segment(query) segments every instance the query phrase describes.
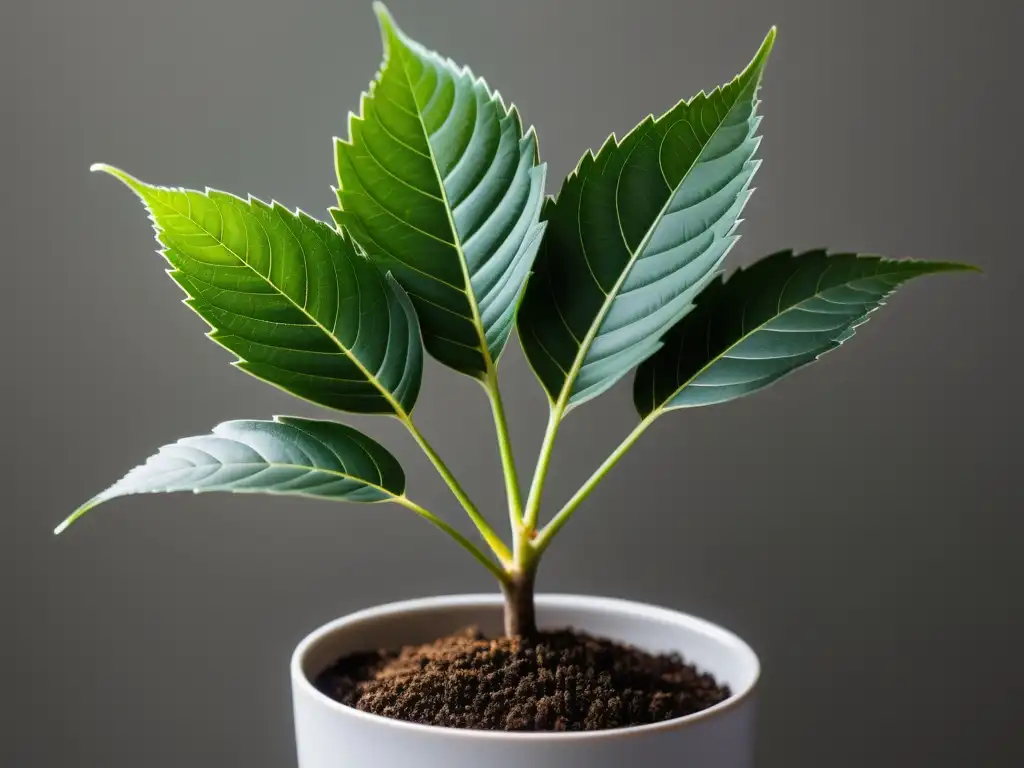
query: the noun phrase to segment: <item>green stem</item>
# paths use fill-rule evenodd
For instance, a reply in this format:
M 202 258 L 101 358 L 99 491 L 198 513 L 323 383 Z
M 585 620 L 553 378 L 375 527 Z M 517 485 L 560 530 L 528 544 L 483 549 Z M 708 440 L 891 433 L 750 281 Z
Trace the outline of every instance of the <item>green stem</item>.
M 512 554 L 504 543 L 479 512 L 475 506 L 444 462 L 408 416 L 398 416 L 400 420 L 429 459 L 463 507 L 483 538 L 500 561 L 505 565 L 512 562 Z
M 496 577 L 503 588 L 507 588 L 510 579 L 505 571 L 475 545 L 451 526 L 426 509 L 404 496 L 393 497 L 393 501 L 411 510 L 425 519 L 452 538 L 457 543 L 470 553 L 475 559 L 483 565 Z
M 505 482 L 511 528 L 517 544 L 519 540 L 518 533 L 522 527 L 522 505 L 520 484 L 502 399 L 495 369 L 493 367 L 484 383 L 490 402 L 499 446 L 499 450 Z
M 553 538 L 568 521 L 577 507 L 593 490 L 611 469 L 633 445 L 657 417 L 660 412 L 654 411 L 633 430 L 591 476 L 586 482 L 541 531 L 533 543 L 533 547 L 538 557 L 547 547 Z
M 560 401 L 553 406 L 550 413 L 549 420 L 541 447 L 528 498 L 526 509 L 523 520 L 523 525 L 527 532 L 535 531 L 537 525 L 542 494 L 560 423 L 565 411 L 565 405 Z

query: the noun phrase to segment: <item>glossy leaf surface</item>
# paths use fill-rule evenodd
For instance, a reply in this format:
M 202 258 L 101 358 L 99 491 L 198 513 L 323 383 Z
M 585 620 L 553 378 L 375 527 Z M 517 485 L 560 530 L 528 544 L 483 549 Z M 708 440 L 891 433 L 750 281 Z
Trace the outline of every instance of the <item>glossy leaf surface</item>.
M 717 271 L 737 236 L 734 231 L 750 192 L 749 184 L 759 162 L 753 159 L 758 145 L 757 91 L 774 39 L 773 29 L 746 70 L 726 86 L 683 102 L 656 120 L 649 117 L 620 141 L 613 135 L 596 155 L 587 154 L 543 214 L 548 227 L 519 316 L 518 329 L 525 351 L 552 402 L 572 407 L 599 395 L 658 349 L 660 337 L 691 308 L 693 299 Z
M 437 360 L 460 372 L 482 379 L 493 368 L 513 327 L 515 315 L 544 227 L 539 221 L 544 192 L 545 166 L 538 165 L 537 142 L 532 130 L 524 135 L 517 110 L 507 107 L 482 79 L 406 37 L 382 5 L 377 4 L 385 50 L 383 66 L 362 102 L 361 114 L 350 119 L 349 140 L 335 142 L 339 208 L 331 211 L 337 223 L 348 230 L 382 268 L 391 272 L 411 296 L 420 318 L 426 348 Z
M 401 496 L 405 489 L 405 475 L 397 460 L 374 440 L 347 426 L 333 422 L 278 416 L 274 421 L 231 421 L 218 425 L 210 435 L 185 438 L 164 447 L 144 464 L 134 469 L 118 482 L 86 503 L 58 528 L 58 533 L 97 505 L 117 497 L 148 493 L 224 491 L 238 493 L 265 493 L 357 502 L 381 502 Z
M 897 261 L 853 254 L 830 254 L 820 250 L 795 255 L 790 251 L 777 253 L 708 286 L 697 300 L 697 306 L 665 336 L 662 349 L 639 367 L 635 379 L 634 400 L 641 417 L 656 411 L 715 404 L 756 392 L 841 345 L 904 282 L 927 274 L 974 269 L 960 264 L 922 261 Z
M 382 275 L 348 239 L 330 226 L 301 213 L 251 198 L 246 200 L 215 190 L 204 192 L 151 186 L 108 166 L 96 166 L 120 179 L 142 199 L 150 212 L 164 256 L 173 268 L 168 273 L 188 294 L 187 304 L 213 327 L 209 337 L 235 354 L 237 367 L 292 394 L 324 406 L 353 412 L 406 414 L 412 410 L 421 385 L 422 347 L 415 311 L 403 290 L 390 277 Z

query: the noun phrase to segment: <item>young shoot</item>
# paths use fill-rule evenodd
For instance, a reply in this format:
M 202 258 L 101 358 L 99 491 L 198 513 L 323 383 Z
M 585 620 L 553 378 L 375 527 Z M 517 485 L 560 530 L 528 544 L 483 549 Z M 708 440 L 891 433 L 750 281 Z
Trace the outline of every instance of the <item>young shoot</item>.
M 186 294 L 185 304 L 209 324 L 208 337 L 232 353 L 235 367 L 298 398 L 338 411 L 397 418 L 430 461 L 476 529 L 475 541 L 463 536 L 441 515 L 408 498 L 404 470 L 387 448 L 338 421 L 285 418 L 220 423 L 211 433 L 175 441 L 71 514 L 58 533 L 98 504 L 122 495 L 174 491 L 264 493 L 364 503 L 392 502 L 409 509 L 452 538 L 496 578 L 506 598 L 505 627 L 510 636 L 536 633 L 534 594 L 537 565 L 557 534 L 615 464 L 660 417 L 674 410 L 722 403 L 760 390 L 843 344 L 898 286 L 919 275 L 972 269 L 964 265 L 842 253 L 780 251 L 725 279 L 721 277 L 759 161 L 759 88 L 776 36 L 772 28 L 747 67 L 727 84 L 681 102 L 586 154 L 549 200 L 535 132 L 483 79 L 405 36 L 383 5 L 375 3 L 385 55 L 343 139 L 334 140 L 337 202 L 327 222 L 277 204 L 217 191 L 152 186 L 106 164 L 92 167 L 122 181 L 146 206 L 171 277 Z M 421 385 L 424 350 L 443 365 L 480 382 L 490 406 L 506 491 L 510 532 L 504 539 L 470 498 L 412 418 Z M 638 424 L 565 505 L 542 522 L 543 492 L 559 429 L 567 414 L 603 393 L 632 372 Z M 550 404 L 548 424 L 525 499 L 509 436 L 497 365 L 514 330 Z

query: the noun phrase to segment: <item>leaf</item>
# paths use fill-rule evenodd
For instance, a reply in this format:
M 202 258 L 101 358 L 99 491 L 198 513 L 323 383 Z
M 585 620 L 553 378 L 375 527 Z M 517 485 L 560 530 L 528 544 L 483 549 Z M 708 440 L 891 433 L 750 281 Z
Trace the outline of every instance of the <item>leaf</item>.
M 381 445 L 354 429 L 339 423 L 278 416 L 272 421 L 239 420 L 222 423 L 209 435 L 185 438 L 165 447 L 110 488 L 96 496 L 73 513 L 55 532 L 61 532 L 95 506 L 117 497 L 147 493 L 224 491 L 238 493 L 265 493 L 357 502 L 389 501 L 404 494 L 405 475 L 398 461 Z
M 301 212 L 293 213 L 277 203 L 268 204 L 250 197 L 247 201 L 215 189 L 204 192 L 150 186 L 117 169 L 98 164 L 92 168 L 110 173 L 131 188 L 148 206 L 164 256 L 173 268 L 168 272 L 190 297 L 184 302 L 212 326 L 209 337 L 238 356 L 237 367 L 296 396 L 332 408 L 361 413 L 407 414 L 414 406 L 421 382 L 422 346 L 414 310 L 403 290 L 389 277 L 382 276 L 345 235 Z
M 376 3 L 386 54 L 379 74 L 363 97 L 360 116 L 350 115 L 349 140 L 336 140 L 339 209 L 331 209 L 337 223 L 350 231 L 372 259 L 393 274 L 410 295 L 418 313 L 427 350 L 444 365 L 481 379 L 492 370 L 507 340 L 544 226 L 538 222 L 544 196 L 545 165 L 538 165 L 537 142 L 532 129 L 524 136 L 517 110 L 505 107 L 499 95 L 473 74 L 410 40 L 399 30 L 383 5 Z
M 693 298 L 714 275 L 737 236 L 733 233 L 750 192 L 749 184 L 759 162 L 753 159 L 758 143 L 757 90 L 776 33 L 772 29 L 748 68 L 728 85 L 679 104 L 660 118 L 649 117 L 618 142 L 613 134 L 596 156 L 588 152 L 565 182 L 556 201 L 545 206 L 546 234 L 519 316 L 518 329 L 528 359 L 552 401 L 568 409 L 599 395 L 658 349 L 660 337 L 691 308 Z
M 886 259 L 852 254 L 831 254 L 818 250 L 794 256 L 792 251 L 779 252 L 708 286 L 698 298 L 695 309 L 665 335 L 663 349 L 640 366 L 635 376 L 634 401 L 643 418 L 657 411 L 716 404 L 743 396 L 763 388 L 843 344 L 898 286 L 912 278 L 933 273 L 972 270 L 969 266 L 952 263 Z

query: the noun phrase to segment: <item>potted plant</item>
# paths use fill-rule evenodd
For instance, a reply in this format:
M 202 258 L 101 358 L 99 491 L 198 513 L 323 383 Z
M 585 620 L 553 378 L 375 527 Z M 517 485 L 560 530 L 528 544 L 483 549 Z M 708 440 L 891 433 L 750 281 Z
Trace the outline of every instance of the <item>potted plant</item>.
M 343 140 L 336 140 L 337 202 L 330 224 L 280 205 L 218 192 L 152 186 L 108 165 L 93 166 L 123 181 L 148 207 L 171 276 L 188 295 L 184 302 L 210 325 L 209 337 L 234 354 L 236 367 L 295 396 L 334 410 L 391 416 L 404 426 L 450 488 L 480 535 L 473 541 L 407 495 L 403 467 L 379 442 L 337 421 L 277 416 L 271 421 L 232 421 L 168 446 L 74 512 L 57 533 L 102 502 L 132 494 L 173 491 L 263 493 L 404 506 L 449 536 L 496 578 L 502 594 L 440 597 L 373 608 L 326 624 L 297 646 L 291 669 L 300 768 L 358 768 L 369 765 L 466 767 L 678 765 L 735 768 L 751 765 L 757 657 L 743 641 L 720 627 L 680 613 L 626 601 L 534 593 L 538 563 L 555 537 L 605 475 L 656 420 L 674 410 L 720 403 L 756 392 L 841 345 L 899 285 L 920 275 L 972 269 L 964 265 L 820 251 L 775 253 L 726 279 L 720 277 L 758 166 L 758 87 L 776 36 L 773 28 L 748 66 L 728 84 L 680 103 L 585 156 L 550 199 L 534 131 L 482 79 L 408 38 L 378 3 L 385 58 Z M 478 380 L 491 407 L 507 494 L 512 543 L 505 543 L 413 421 L 426 350 L 438 363 Z M 638 424 L 571 499 L 542 525 L 543 489 L 562 420 L 633 372 Z M 497 364 L 514 328 L 548 399 L 551 415 L 527 493 L 511 450 Z

